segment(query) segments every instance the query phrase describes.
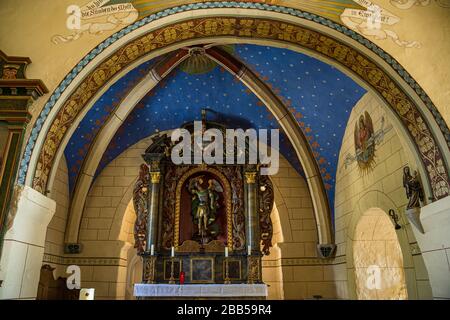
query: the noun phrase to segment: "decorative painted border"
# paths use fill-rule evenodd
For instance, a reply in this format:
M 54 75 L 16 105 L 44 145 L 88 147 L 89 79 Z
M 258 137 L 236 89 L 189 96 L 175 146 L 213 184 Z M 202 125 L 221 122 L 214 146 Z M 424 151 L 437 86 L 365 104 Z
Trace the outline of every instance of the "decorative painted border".
M 283 258 L 275 260 L 270 260 L 262 259 L 262 267 L 271 267 L 294 266 L 304 266 L 327 265 L 333 265 L 342 264 L 346 263 L 346 256 L 338 256 L 331 258 L 326 259 L 314 258 Z
M 80 61 L 65 78 L 55 90 L 41 112 L 35 123 L 28 140 L 20 166 L 18 181 L 19 184 L 24 184 L 32 153 L 35 146 L 38 135 L 51 110 L 61 95 L 76 76 L 82 71 L 85 66 L 106 48 L 127 34 L 149 23 L 167 16 L 183 12 L 202 9 L 225 8 L 233 8 L 254 9 L 287 14 L 315 22 L 337 31 L 355 40 L 369 49 L 380 57 L 394 69 L 409 85 L 418 95 L 430 111 L 435 119 L 447 142 L 447 144 L 450 148 L 450 131 L 436 108 L 429 97 L 417 83 L 409 74 L 398 62 L 376 45 L 357 33 L 343 26 L 328 19 L 306 12 L 291 8 L 279 6 L 258 3 L 238 2 L 207 2 L 184 5 L 164 10 L 146 17 L 123 29 L 113 35 L 101 43 Z
M 120 266 L 127 267 L 127 261 L 123 259 L 119 258 L 103 258 L 81 257 L 66 257 L 49 254 L 45 253 L 43 257 L 43 263 L 51 263 L 61 265 L 67 265 L 90 266 Z

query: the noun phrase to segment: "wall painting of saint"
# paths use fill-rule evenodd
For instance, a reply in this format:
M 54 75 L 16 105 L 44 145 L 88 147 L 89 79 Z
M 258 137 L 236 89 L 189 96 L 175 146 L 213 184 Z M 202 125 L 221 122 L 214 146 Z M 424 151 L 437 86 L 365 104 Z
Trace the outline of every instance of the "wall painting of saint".
M 374 134 L 373 123 L 371 117 L 367 111 L 362 115 L 360 116 L 355 126 L 354 134 L 355 146 L 355 153 L 357 162 L 359 167 L 364 174 L 372 170 L 375 164 L 375 139 Z

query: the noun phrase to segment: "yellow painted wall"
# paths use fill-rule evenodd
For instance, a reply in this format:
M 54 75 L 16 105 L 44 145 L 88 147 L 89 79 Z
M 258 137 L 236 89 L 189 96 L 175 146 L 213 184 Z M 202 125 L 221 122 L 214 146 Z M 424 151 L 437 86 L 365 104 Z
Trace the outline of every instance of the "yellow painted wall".
M 354 108 L 350 116 L 344 136 L 339 158 L 336 182 L 335 217 L 337 256 L 345 256 L 348 268 L 340 271 L 342 278 L 346 272 L 349 285 L 349 298 L 356 298 L 355 277 L 355 267 L 353 263 L 354 251 L 355 230 L 362 215 L 370 208 L 380 208 L 386 213 L 392 208 L 399 215 L 402 228 L 396 232 L 403 254 L 403 259 L 409 299 L 431 298 L 428 276 L 420 253 L 417 249 L 417 242 L 404 212 L 408 201 L 403 186 L 403 167 L 409 165 L 412 169 L 416 169 L 416 165 L 407 147 L 394 128 L 386 134 L 383 141 L 376 147 L 375 156 L 376 164 L 372 170 L 366 174 L 361 173 L 356 161 L 346 168 L 344 160 L 347 154 L 355 154 L 354 139 L 355 122 L 366 110 L 372 118 L 375 132 L 381 127 L 381 118 L 384 117 L 387 125 L 389 126 L 390 120 L 376 99 L 369 93 L 361 98 Z

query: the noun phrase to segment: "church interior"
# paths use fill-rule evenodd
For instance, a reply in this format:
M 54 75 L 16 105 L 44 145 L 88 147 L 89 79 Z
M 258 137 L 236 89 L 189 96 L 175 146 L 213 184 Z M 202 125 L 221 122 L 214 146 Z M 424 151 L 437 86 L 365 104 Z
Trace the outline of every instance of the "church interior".
M 450 67 L 450 2 L 446 0 L 273 0 L 219 1 L 185 0 L 95 0 L 25 1 L 1 0 L 0 11 L 0 300 L 136 300 L 196 298 L 292 300 L 450 300 Z M 243 137 L 243 150 L 215 137 L 214 159 L 226 160 L 210 162 L 204 156 L 209 147 L 204 135 L 212 132 L 224 136 L 237 131 L 259 133 L 254 139 Z M 179 150 L 177 133 L 193 148 Z M 253 146 L 259 151 L 256 161 L 252 158 Z M 173 160 L 175 155 L 182 156 L 183 162 Z

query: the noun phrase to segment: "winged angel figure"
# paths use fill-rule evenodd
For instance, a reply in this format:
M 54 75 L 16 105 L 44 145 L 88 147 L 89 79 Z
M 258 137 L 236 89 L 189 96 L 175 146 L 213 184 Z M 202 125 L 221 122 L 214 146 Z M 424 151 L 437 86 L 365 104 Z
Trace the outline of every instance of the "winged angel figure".
M 360 116 L 359 120 L 355 125 L 354 135 L 356 156 L 359 165 L 364 168 L 369 167 L 371 163 L 374 156 L 375 146 L 374 139 L 374 135 L 373 124 L 370 116 L 367 111 L 362 115 Z
M 359 168 L 364 172 L 370 171 L 375 163 L 375 147 L 381 143 L 384 139 L 385 134 L 392 129 L 392 125 L 386 125 L 384 117 L 381 118 L 381 129 L 374 131 L 372 120 L 367 110 L 363 115 L 361 115 L 355 125 L 354 133 L 355 155 L 347 154 L 344 160 L 345 166 L 346 168 L 355 161 L 357 161 Z
M 192 214 L 194 223 L 198 228 L 198 233 L 202 240 L 205 240 L 209 234 L 216 235 L 218 232 L 217 228 L 211 228 L 216 219 L 216 213 L 220 206 L 219 201 L 219 193 L 223 193 L 223 188 L 217 180 L 213 179 L 208 179 L 208 185 L 205 189 L 204 185 L 204 175 L 193 178 L 189 182 L 188 189 L 192 196 Z

